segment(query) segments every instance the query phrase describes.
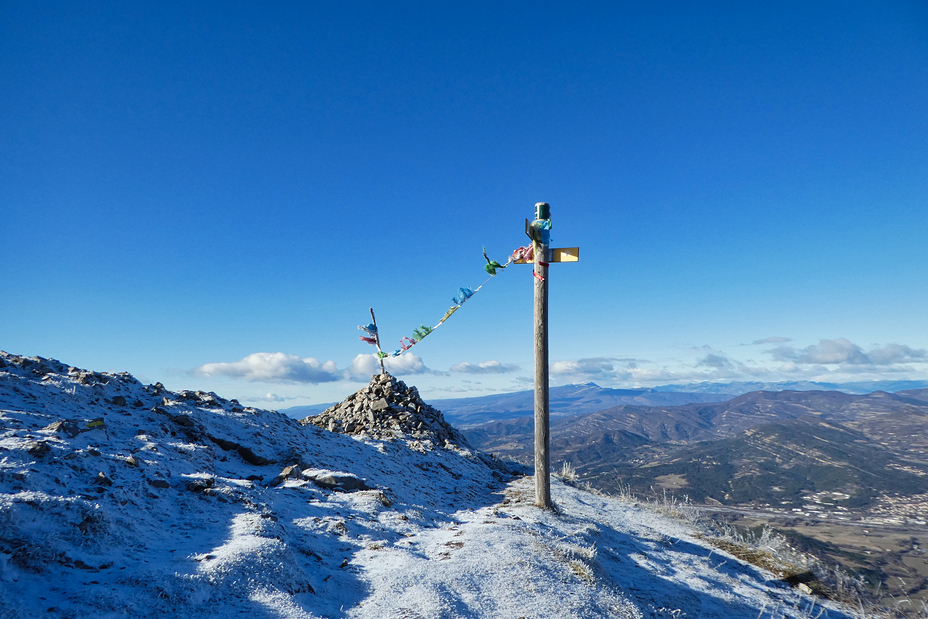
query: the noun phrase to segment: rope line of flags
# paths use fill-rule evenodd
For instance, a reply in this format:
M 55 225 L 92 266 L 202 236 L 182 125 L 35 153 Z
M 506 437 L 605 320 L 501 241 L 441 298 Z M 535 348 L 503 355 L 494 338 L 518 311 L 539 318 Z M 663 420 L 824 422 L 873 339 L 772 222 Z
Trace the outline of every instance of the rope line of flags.
M 358 329 L 368 333 L 358 337 L 363 341 L 377 348 L 377 356 L 381 361 L 388 357 L 396 357 L 407 351 L 420 342 L 448 320 L 464 303 L 478 292 L 494 277 L 514 262 L 532 262 L 534 258 L 533 244 L 518 248 L 512 252 L 505 264 L 501 264 L 489 258 L 484 247 L 483 256 L 487 264 L 483 267 L 490 276 L 475 289 L 460 286 L 457 293 L 452 299 L 453 303 L 436 325 L 430 327 L 423 324 L 413 330 L 412 336 L 404 336 L 400 341 L 400 347 L 391 354 L 384 352 L 381 348 L 379 335 L 372 310 L 372 322 L 366 326 L 358 326 Z M 533 271 L 535 278 L 541 277 Z

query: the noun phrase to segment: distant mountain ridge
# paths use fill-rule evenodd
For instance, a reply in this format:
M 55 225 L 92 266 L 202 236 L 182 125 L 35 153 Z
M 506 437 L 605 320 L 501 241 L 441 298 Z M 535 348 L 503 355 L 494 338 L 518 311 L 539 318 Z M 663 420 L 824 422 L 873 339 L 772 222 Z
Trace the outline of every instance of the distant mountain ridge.
M 619 389 L 603 388 L 592 382 L 550 388 L 550 410 L 552 417 L 581 415 L 622 404 L 653 406 L 676 405 L 697 402 L 716 402 L 728 399 L 733 396 L 722 394 L 700 394 L 678 393 L 647 388 L 633 389 Z M 534 390 L 526 390 L 517 392 L 464 398 L 430 399 L 431 404 L 441 410 L 447 420 L 457 427 L 462 428 L 498 420 L 513 419 L 534 413 Z M 293 407 L 279 410 L 289 416 L 299 418 L 320 413 L 332 404 Z
M 666 391 L 709 394 L 710 393 L 738 395 L 756 391 L 840 391 L 845 393 L 861 395 L 877 391 L 896 392 L 904 390 L 921 389 L 928 388 L 928 381 L 920 380 L 883 380 L 879 381 L 863 381 L 843 383 L 831 383 L 808 381 L 767 382 L 751 381 L 747 382 L 739 381 L 727 383 L 719 383 L 705 382 L 681 384 L 673 384 L 654 387 L 654 391 L 662 392 Z
M 908 488 L 928 491 L 921 478 L 928 479 L 928 388 L 892 394 L 880 391 L 862 396 L 835 391 L 811 391 L 751 392 L 723 402 L 664 407 L 619 406 L 576 417 L 551 420 L 551 452 L 553 461 L 568 461 L 603 488 L 616 491 L 624 482 L 645 490 L 662 474 L 686 477 L 696 499 L 710 498 L 728 504 L 764 497 L 763 492 L 722 492 L 716 478 L 721 470 L 731 479 L 751 478 L 754 487 L 775 486 L 777 476 L 794 480 L 788 485 L 800 494 L 816 488 L 835 490 L 849 484 L 856 489 L 848 495 L 863 503 L 873 496 L 855 476 L 847 474 L 851 469 L 870 470 L 868 479 L 881 479 L 880 470 L 891 464 L 896 478 L 915 476 L 906 482 Z M 527 462 L 533 456 L 533 418 L 527 417 L 486 424 L 464 430 L 470 442 L 482 449 Z M 770 459 L 769 451 L 780 439 L 747 439 L 751 436 L 790 437 L 795 453 Z M 811 449 L 808 437 L 830 435 L 830 446 Z M 800 483 L 795 471 L 803 470 L 813 477 Z M 827 457 L 808 455 L 814 451 L 832 454 Z M 704 468 L 692 464 L 699 462 L 712 463 Z M 907 466 L 918 472 L 899 473 Z M 881 490 L 889 487 L 886 482 L 880 482 Z M 758 463 L 766 463 L 759 473 Z
M 619 405 L 669 406 L 693 403 L 716 402 L 727 400 L 732 396 L 725 394 L 697 394 L 666 391 L 660 392 L 650 388 L 632 389 L 619 389 L 603 388 L 592 382 L 554 387 L 549 390 L 550 413 L 553 418 L 582 415 Z M 511 419 L 534 414 L 534 390 L 527 390 L 519 392 L 460 399 L 431 400 L 434 406 L 443 412 L 448 420 L 459 427 L 467 427 L 493 420 Z
M 614 389 L 601 387 L 593 382 L 560 386 L 550 388 L 550 410 L 552 417 L 583 415 L 619 405 L 662 406 L 673 406 L 697 403 L 722 402 L 746 393 L 762 391 L 774 392 L 789 391 L 836 391 L 851 394 L 865 394 L 877 391 L 893 392 L 928 388 L 928 381 L 877 381 L 846 383 L 826 383 L 806 381 L 776 382 L 691 383 L 656 386 L 651 388 Z M 443 412 L 447 420 L 457 427 L 466 428 L 489 422 L 515 419 L 534 414 L 534 390 L 525 390 L 516 392 L 461 398 L 429 399 L 430 403 Z M 294 419 L 320 413 L 336 403 L 323 403 L 314 405 L 290 407 L 278 410 Z

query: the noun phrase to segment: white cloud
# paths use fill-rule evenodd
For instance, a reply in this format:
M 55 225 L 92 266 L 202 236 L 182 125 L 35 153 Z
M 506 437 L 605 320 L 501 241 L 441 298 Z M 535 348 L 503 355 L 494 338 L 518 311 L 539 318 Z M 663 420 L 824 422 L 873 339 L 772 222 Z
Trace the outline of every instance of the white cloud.
M 893 344 L 876 347 L 866 352 L 859 346 L 844 338 L 832 339 L 821 339 L 818 344 L 799 349 L 788 346 L 779 346 L 766 352 L 778 361 L 801 365 L 884 366 L 928 360 L 928 352 L 903 345 Z
M 424 364 L 421 358 L 411 353 L 405 353 L 395 357 L 385 357 L 384 366 L 389 373 L 396 375 L 405 375 L 433 373 Z M 367 381 L 372 375 L 380 373 L 380 364 L 376 354 L 358 354 L 352 361 L 351 365 L 347 371 L 350 377 Z
M 774 336 L 754 341 L 749 345 L 781 344 L 783 344 L 792 341 L 790 338 Z
M 746 363 L 732 358 L 720 352 L 715 351 L 704 355 L 692 364 L 677 360 L 661 367 L 650 366 L 647 362 L 630 359 L 621 360 L 622 364 L 614 373 L 614 379 L 623 384 L 632 384 L 636 386 L 694 382 L 729 382 L 734 380 L 755 379 L 767 379 L 773 373 L 771 369 L 750 362 Z M 688 349 L 694 352 L 704 350 L 704 348 Z
M 889 365 L 899 363 L 915 362 L 928 360 L 928 351 L 921 349 L 913 349 L 904 345 L 890 344 L 879 348 L 872 349 L 867 354 L 873 364 L 880 365 Z
M 698 362 L 697 366 L 707 367 L 721 370 L 730 369 L 734 367 L 732 363 L 725 355 L 718 353 L 710 353 Z
M 298 399 L 298 396 L 283 396 L 273 393 L 268 393 L 262 396 L 244 397 L 240 399 L 250 402 L 263 402 L 278 403 Z
M 868 364 L 870 361 L 860 347 L 844 338 L 832 340 L 820 340 L 819 344 L 806 347 L 797 355 L 797 361 L 806 364 L 839 364 L 846 363 L 858 365 Z
M 792 364 L 797 356 L 796 349 L 791 346 L 778 346 L 778 347 L 765 351 L 765 354 L 769 354 L 774 360 Z
M 619 372 L 618 377 L 624 382 L 640 385 L 654 385 L 666 383 L 717 381 L 728 379 L 735 372 L 723 372 L 716 370 L 709 371 L 690 369 L 674 369 L 667 367 L 660 368 L 632 368 Z
M 468 387 L 448 386 L 450 387 L 437 388 L 433 390 L 437 392 L 458 393 L 483 392 L 488 390 L 484 388 L 472 387 Z
M 262 353 L 252 353 L 239 361 L 230 363 L 209 363 L 194 369 L 194 373 L 202 376 L 240 378 L 245 380 L 275 383 L 288 382 L 307 383 L 314 384 L 341 380 L 334 361 L 321 362 L 313 357 L 302 358 L 280 352 L 274 353 Z
M 690 362 L 683 357 L 656 363 L 628 358 L 600 357 L 556 362 L 551 365 L 552 378 L 560 383 L 593 381 L 604 386 L 622 385 L 649 386 L 664 384 L 699 382 L 725 382 L 749 380 L 767 381 L 788 380 L 814 380 L 828 382 L 847 380 L 876 379 L 894 374 L 913 373 L 913 366 L 928 363 L 928 351 L 900 344 L 878 345 L 865 349 L 845 338 L 823 339 L 812 345 L 801 347 L 791 345 L 789 338 L 771 337 L 754 343 L 767 346 L 764 355 L 769 355 L 767 363 L 759 362 L 716 350 L 709 346 L 688 347 L 684 349 L 686 356 L 694 355 Z
M 667 368 L 642 368 L 641 364 L 648 364 L 646 360 L 630 358 L 611 358 L 597 357 L 566 361 L 558 361 L 550 365 L 550 371 L 553 376 L 572 381 L 595 381 L 605 384 L 612 384 L 617 381 L 625 383 L 629 382 L 634 383 L 651 382 L 665 380 L 682 380 L 686 379 L 705 380 L 708 373 L 687 371 L 683 372 L 671 370 Z
M 586 358 L 577 360 L 563 361 L 558 361 L 550 365 L 550 372 L 554 375 L 569 376 L 581 380 L 610 380 L 616 378 L 617 360 L 610 358 Z
M 454 365 L 450 368 L 451 372 L 477 374 L 498 374 L 514 372 L 521 369 L 518 365 L 504 364 L 494 360 L 480 362 L 476 366 L 468 362 L 464 362 Z

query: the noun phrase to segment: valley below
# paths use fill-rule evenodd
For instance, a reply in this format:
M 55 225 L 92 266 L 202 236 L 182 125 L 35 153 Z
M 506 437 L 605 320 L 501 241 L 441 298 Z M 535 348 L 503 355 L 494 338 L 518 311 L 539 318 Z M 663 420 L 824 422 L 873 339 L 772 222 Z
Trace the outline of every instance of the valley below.
M 877 595 L 891 596 L 902 603 L 928 602 L 928 436 L 928 389 L 876 393 L 860 395 L 829 391 L 747 393 L 723 402 L 693 402 L 676 406 L 619 405 L 587 414 L 553 416 L 551 424 L 551 462 L 555 471 L 566 464 L 582 481 L 605 493 L 639 496 L 644 500 L 687 502 L 714 517 L 755 534 L 767 525 L 786 537 L 795 548 L 815 554 L 828 563 L 839 566 Z M 530 465 L 533 459 L 533 418 L 525 416 L 471 426 L 463 431 L 474 447 Z
M 860 579 L 872 593 L 885 595 L 914 604 L 928 601 L 928 529 L 920 522 L 901 522 L 895 517 L 884 518 L 863 512 L 846 512 L 832 513 L 812 510 L 805 514 L 787 513 L 771 510 L 704 506 L 706 512 L 720 517 L 732 524 L 755 532 L 767 526 L 784 535 L 794 547 L 841 566 L 850 574 Z M 914 503 L 913 507 L 920 505 L 924 514 L 924 503 Z

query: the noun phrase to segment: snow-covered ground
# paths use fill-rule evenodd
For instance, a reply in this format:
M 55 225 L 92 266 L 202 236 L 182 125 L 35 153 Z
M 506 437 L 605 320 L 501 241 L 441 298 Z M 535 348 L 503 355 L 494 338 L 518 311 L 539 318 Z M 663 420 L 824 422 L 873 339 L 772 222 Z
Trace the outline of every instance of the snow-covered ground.
M 72 368 L 57 361 L 0 354 L 0 616 L 6 619 L 25 617 L 251 617 L 261 619 L 333 617 L 360 618 L 488 618 L 655 617 L 725 619 L 844 617 L 843 613 L 776 580 L 774 575 L 742 562 L 702 541 L 688 525 L 614 498 L 604 497 L 552 480 L 556 513 L 534 508 L 532 479 L 466 447 L 440 447 L 402 437 L 387 441 L 344 435 L 301 424 L 281 413 L 244 407 L 209 393 L 173 392 L 140 383 L 128 374 L 101 374 Z

